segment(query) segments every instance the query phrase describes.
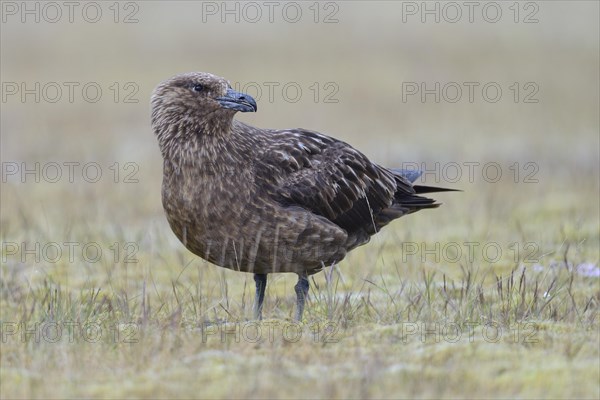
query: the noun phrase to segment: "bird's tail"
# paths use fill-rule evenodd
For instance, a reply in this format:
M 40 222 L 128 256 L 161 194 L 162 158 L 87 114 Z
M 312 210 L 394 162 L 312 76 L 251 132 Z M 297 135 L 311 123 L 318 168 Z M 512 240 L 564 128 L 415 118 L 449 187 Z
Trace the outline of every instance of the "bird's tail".
M 424 209 L 438 208 L 442 204 L 435 201 L 437 200 L 420 195 L 422 194 L 437 192 L 460 191 L 453 189 L 416 185 L 412 186 L 414 192 L 410 191 L 411 185 L 407 184 L 406 181 L 412 184 L 422 175 L 422 171 L 416 170 L 388 169 L 395 175 L 397 179 L 402 181 L 401 189 L 395 193 L 394 204 L 378 213 L 376 223 L 377 229 L 379 229 L 387 224 L 392 220 L 411 213 Z
M 417 185 L 413 185 L 413 188 L 417 194 L 431 193 L 438 192 L 459 192 L 462 190 L 456 189 L 445 188 L 439 187 L 429 186 Z

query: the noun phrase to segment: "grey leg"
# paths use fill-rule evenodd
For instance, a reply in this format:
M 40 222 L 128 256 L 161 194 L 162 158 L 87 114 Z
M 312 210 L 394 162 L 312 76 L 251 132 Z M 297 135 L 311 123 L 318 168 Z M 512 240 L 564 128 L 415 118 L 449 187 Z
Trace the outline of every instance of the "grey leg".
M 267 283 L 267 274 L 254 274 L 254 278 L 256 286 L 256 290 L 255 303 L 254 313 L 255 319 L 260 320 L 262 319 L 262 311 L 265 291 Z
M 306 275 L 299 275 L 299 279 L 295 287 L 295 291 L 297 295 L 297 304 L 296 315 L 295 317 L 296 321 L 301 321 L 304 309 L 306 299 L 308 295 L 309 287 L 309 283 L 308 279 Z

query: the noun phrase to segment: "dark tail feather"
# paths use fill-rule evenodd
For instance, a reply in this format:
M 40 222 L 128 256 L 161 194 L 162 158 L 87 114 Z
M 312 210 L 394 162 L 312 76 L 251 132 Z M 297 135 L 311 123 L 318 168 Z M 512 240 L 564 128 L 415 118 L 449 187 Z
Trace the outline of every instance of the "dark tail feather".
M 414 194 L 407 194 L 403 193 L 395 198 L 397 204 L 402 213 L 411 213 L 423 209 L 435 208 L 439 207 L 442 203 L 437 203 L 436 200 Z
M 438 187 L 428 186 L 414 185 L 413 188 L 417 194 L 431 193 L 438 192 L 461 192 L 461 190 L 455 189 L 444 188 Z
M 435 200 L 419 196 L 414 196 L 414 198 L 408 201 L 404 200 L 401 202 L 402 206 L 410 209 L 415 211 L 422 209 L 435 208 L 439 207 L 442 203 L 437 203 Z

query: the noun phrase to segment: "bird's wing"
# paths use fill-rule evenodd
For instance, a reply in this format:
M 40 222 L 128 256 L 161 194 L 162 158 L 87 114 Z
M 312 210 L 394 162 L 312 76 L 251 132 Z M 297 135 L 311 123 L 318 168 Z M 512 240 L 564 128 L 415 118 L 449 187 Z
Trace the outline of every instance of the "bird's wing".
M 257 179 L 262 180 L 265 190 L 284 206 L 299 206 L 328 219 L 349 232 L 358 229 L 377 230 L 376 217 L 381 211 L 390 207 L 398 193 L 405 193 L 408 197 L 414 194 L 412 186 L 404 177 L 396 175 L 372 162 L 364 155 L 346 143 L 312 131 L 296 129 L 281 131 L 267 131 L 260 166 L 257 171 Z

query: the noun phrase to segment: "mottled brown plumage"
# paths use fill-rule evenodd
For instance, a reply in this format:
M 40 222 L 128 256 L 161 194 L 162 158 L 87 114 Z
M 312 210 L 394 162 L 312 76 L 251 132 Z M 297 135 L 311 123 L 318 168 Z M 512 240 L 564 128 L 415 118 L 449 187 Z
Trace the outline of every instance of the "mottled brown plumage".
M 233 119 L 235 112 L 256 111 L 256 103 L 250 96 L 233 91 L 225 79 L 206 73 L 186 73 L 172 78 L 160 84 L 152 95 L 152 127 L 158 139 L 164 162 L 162 200 L 168 221 L 175 234 L 190 251 L 217 265 L 235 270 L 254 273 L 257 286 L 256 316 L 260 317 L 267 274 L 275 272 L 295 272 L 301 277 L 295 291 L 298 295 L 297 319 L 301 318 L 308 287 L 307 276 L 342 260 L 349 250 L 368 242 L 369 238 L 392 220 L 424 208 L 433 208 L 440 204 L 418 194 L 408 177 L 414 180 L 418 174 L 381 167 L 346 143 L 318 133 L 302 129 L 274 130 L 256 128 Z

